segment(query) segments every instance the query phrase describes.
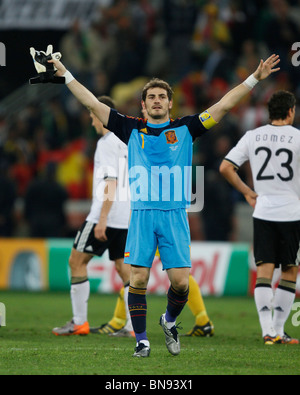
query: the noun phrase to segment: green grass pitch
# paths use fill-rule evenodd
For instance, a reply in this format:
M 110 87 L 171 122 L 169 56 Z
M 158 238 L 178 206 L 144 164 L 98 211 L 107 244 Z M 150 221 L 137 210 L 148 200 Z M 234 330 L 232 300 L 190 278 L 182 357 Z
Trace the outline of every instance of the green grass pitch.
M 148 334 L 151 345 L 151 354 L 149 358 L 140 359 L 132 357 L 135 345 L 134 339 L 92 335 L 81 337 L 56 337 L 50 332 L 53 327 L 62 325 L 72 317 L 69 293 L 42 293 L 0 292 L 0 301 L 6 305 L 6 326 L 0 328 L 0 375 L 98 375 L 113 376 L 124 375 L 128 376 L 141 375 L 147 376 L 156 375 L 168 376 L 211 375 L 300 375 L 300 350 L 298 346 L 277 345 L 273 346 L 263 346 L 258 320 L 253 298 L 205 298 L 206 307 L 215 326 L 216 335 L 212 338 L 191 338 L 181 337 L 182 350 L 180 355 L 175 357 L 169 354 L 165 346 L 163 332 L 158 323 L 160 315 L 165 311 L 166 297 L 160 296 L 148 295 Z M 111 317 L 116 299 L 116 295 L 106 295 L 92 294 L 89 303 L 89 320 L 91 326 L 97 326 L 108 321 Z M 183 334 L 194 325 L 194 317 L 186 306 L 179 319 Z M 300 328 L 293 325 L 290 316 L 286 329 L 290 335 L 296 337 L 300 337 Z

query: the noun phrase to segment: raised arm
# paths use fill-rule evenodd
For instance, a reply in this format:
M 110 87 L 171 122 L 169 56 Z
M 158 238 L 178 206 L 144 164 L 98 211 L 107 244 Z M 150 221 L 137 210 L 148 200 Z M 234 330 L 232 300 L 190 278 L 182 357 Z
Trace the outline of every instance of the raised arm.
M 47 62 L 53 63 L 57 70 L 56 76 L 64 76 L 66 80 L 66 84 L 69 89 L 76 98 L 90 111 L 94 113 L 104 126 L 107 126 L 108 124 L 110 113 L 110 107 L 101 102 L 85 87 L 75 79 L 72 75 L 59 60 L 53 57 L 52 59 Z
M 276 67 L 280 60 L 278 55 L 272 55 L 264 62 L 262 59 L 256 71 L 248 78 L 241 84 L 231 90 L 217 103 L 209 108 L 208 110 L 213 119 L 218 122 L 246 95 L 247 95 L 258 82 L 266 78 L 271 74 L 280 70 L 281 69 Z

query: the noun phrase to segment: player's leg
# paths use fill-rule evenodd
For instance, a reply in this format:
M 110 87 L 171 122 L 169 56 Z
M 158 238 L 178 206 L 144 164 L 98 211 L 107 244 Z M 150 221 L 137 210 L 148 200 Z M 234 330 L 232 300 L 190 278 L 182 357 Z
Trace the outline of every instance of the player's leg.
M 128 294 L 130 279 L 130 265 L 124 263 L 124 256 L 128 230 L 123 229 L 119 229 L 114 231 L 115 235 L 112 239 L 111 243 L 109 247 L 109 256 L 111 260 L 115 262 L 115 267 L 117 272 L 122 280 L 124 287 L 124 292 L 123 301 L 125 305 L 126 319 L 125 327 L 119 330 L 110 335 L 125 337 L 129 337 L 133 336 L 133 330 L 131 322 L 131 319 L 128 307 Z
M 113 317 L 109 322 L 108 324 L 112 326 L 114 328 L 118 330 L 122 329 L 125 326 L 127 318 L 126 314 L 126 310 L 124 296 L 124 286 L 123 286 L 120 291 L 118 297 L 116 305 L 114 311 Z
M 123 286 L 120 291 L 118 296 L 113 315 L 112 319 L 108 322 L 104 324 L 103 323 L 100 327 L 90 328 L 90 332 L 94 334 L 103 335 L 108 335 L 113 334 L 118 332 L 126 325 L 127 319 L 125 303 L 124 298 L 124 286 Z
M 296 292 L 296 285 L 298 270 L 298 265 L 293 267 L 286 267 L 282 268 L 282 275 L 278 287 L 275 292 L 274 303 L 274 311 L 273 322 L 274 328 L 279 336 L 281 336 L 283 343 L 288 344 L 299 344 L 299 340 L 293 339 L 287 335 L 284 328 L 287 320 L 290 314 L 293 304 L 295 300 Z
M 120 258 L 122 259 L 116 259 L 115 262 L 115 266 L 118 273 L 122 280 L 124 285 L 123 288 L 124 289 L 123 296 L 123 300 L 125 311 L 126 316 L 126 320 L 124 326 L 124 327 L 112 334 L 111 333 L 112 336 L 121 337 L 130 337 L 134 335 L 128 304 L 128 298 L 130 278 L 131 266 L 127 264 L 124 264 L 124 258 Z
M 149 280 L 150 272 L 150 268 L 131 265 L 131 271 L 130 284 L 128 296 L 128 302 L 131 319 L 132 324 L 135 335 L 136 341 L 137 342 L 135 352 L 133 356 L 139 357 L 140 356 L 145 357 L 149 356 L 150 352 L 150 344 L 148 339 L 146 327 L 147 309 L 147 302 L 146 297 L 147 285 Z
M 167 296 L 168 302 L 166 310 L 165 316 L 167 323 L 167 327 L 169 328 L 176 323 L 177 316 L 179 316 L 188 300 L 189 290 L 189 280 L 190 268 L 175 268 L 171 269 L 167 269 L 167 273 L 171 284 Z
M 130 283 L 128 297 L 128 303 L 132 324 L 136 339 L 137 344 L 133 356 L 138 357 L 148 357 L 150 354 L 150 347 L 149 340 L 147 336 L 146 326 L 147 306 L 146 294 L 151 268 L 157 247 L 157 242 L 154 230 L 154 221 L 157 210 L 132 210 L 125 250 L 125 263 L 131 265 Z
M 117 229 L 108 227 L 106 231 L 108 240 L 106 246 L 109 251 L 109 256 L 110 260 L 115 262 L 115 267 L 124 285 L 120 291 L 114 311 L 113 317 L 109 322 L 104 324 L 99 327 L 91 328 L 89 332 L 96 334 L 105 334 L 126 337 L 132 337 L 132 331 L 130 318 L 128 310 L 126 307 L 128 297 L 128 291 L 130 276 L 130 266 L 124 263 L 124 255 L 127 233 L 127 229 Z M 127 325 L 124 331 L 121 330 Z
M 119 293 L 115 307 L 114 311 L 113 316 L 110 321 L 104 324 L 99 327 L 92 328 L 90 329 L 91 333 L 108 335 L 119 337 L 133 337 L 133 330 L 128 305 L 128 296 L 130 276 L 130 265 L 124 264 L 124 258 L 114 260 L 116 269 L 122 280 L 124 284 Z
M 278 343 L 277 334 L 273 326 L 273 312 L 272 301 L 274 296 L 272 286 L 272 281 L 275 265 L 270 263 L 262 264 L 257 268 L 257 277 L 255 289 L 254 293 L 254 297 L 259 318 L 260 325 L 262 330 L 262 335 L 265 340 L 265 344 L 272 344 L 277 341 Z
M 187 214 L 183 208 L 178 210 L 172 210 L 165 212 L 160 212 L 157 216 L 157 225 L 158 243 L 163 269 L 166 270 L 171 284 L 167 296 L 168 301 L 166 311 L 160 318 L 160 323 L 164 331 L 167 349 L 172 354 L 177 356 L 180 352 L 180 343 L 176 325 L 176 319 L 177 319 L 188 300 L 189 288 L 189 278 L 191 265 L 190 246 L 191 242 Z
M 82 334 L 80 329 L 75 331 L 67 327 L 70 326 L 75 325 L 77 329 L 78 326 L 83 328 L 81 331 L 89 333 L 90 330 L 87 319 L 87 310 L 90 291 L 90 284 L 88 280 L 87 265 L 94 255 L 101 256 L 108 247 L 108 242 L 101 242 L 95 238 L 94 233 L 95 224 L 89 221 L 85 221 L 76 236 L 69 260 L 69 264 L 71 271 L 71 298 L 73 313 L 73 319 L 66 327 L 56 328 L 52 331 L 57 335 L 61 335 Z
M 87 275 L 87 266 L 92 257 L 91 255 L 78 251 L 73 248 L 69 260 L 69 264 L 71 271 L 71 290 L 70 292 L 73 316 L 72 320 L 64 326 L 53 329 L 53 333 L 58 336 L 75 335 L 85 335 L 89 333 L 88 314 L 88 301 L 90 293 L 90 284 Z
M 90 284 L 88 279 L 87 266 L 92 257 L 91 255 L 72 249 L 71 255 L 69 260 L 69 264 L 71 269 L 71 295 L 73 314 L 73 320 L 76 325 L 82 325 L 87 321 L 88 301 L 90 293 Z
M 205 337 L 209 337 L 214 335 L 214 327 L 207 313 L 199 285 L 195 279 L 191 274 L 189 277 L 189 296 L 187 304 L 195 318 L 195 326 L 185 335 L 188 336 Z
M 290 313 L 295 300 L 296 292 L 296 285 L 299 268 L 299 257 L 300 221 L 295 222 L 281 223 L 279 227 L 280 229 L 282 242 L 281 255 L 280 260 L 282 264 L 281 266 L 282 272 L 279 285 L 275 292 L 274 303 L 274 315 L 273 317 L 274 327 L 277 332 L 282 338 L 282 342 L 286 344 L 299 344 L 299 340 L 293 339 L 285 333 L 284 327 Z
M 262 336 L 264 340 L 265 344 L 273 344 L 278 343 L 280 338 L 277 334 L 273 326 L 273 307 L 272 302 L 274 294 L 272 287 L 272 281 L 275 267 L 277 263 L 280 243 L 279 237 L 275 223 L 254 218 L 253 220 L 254 230 L 254 255 L 257 268 L 257 277 L 254 295 L 255 302 L 262 331 Z
M 214 326 L 207 313 L 205 305 L 202 296 L 200 288 L 194 277 L 191 274 L 189 277 L 189 296 L 187 304 L 195 318 L 195 326 L 184 336 L 210 337 L 214 335 Z M 160 257 L 159 249 L 156 250 L 156 256 Z
M 190 268 L 176 268 L 172 269 L 168 269 L 167 271 L 169 279 L 171 284 L 167 296 L 167 305 L 166 312 L 160 318 L 160 324 L 164 330 L 165 336 L 166 345 L 169 352 L 173 355 L 178 355 L 180 352 L 180 343 L 179 336 L 177 331 L 176 320 L 182 311 L 188 299 L 189 289 L 189 276 Z

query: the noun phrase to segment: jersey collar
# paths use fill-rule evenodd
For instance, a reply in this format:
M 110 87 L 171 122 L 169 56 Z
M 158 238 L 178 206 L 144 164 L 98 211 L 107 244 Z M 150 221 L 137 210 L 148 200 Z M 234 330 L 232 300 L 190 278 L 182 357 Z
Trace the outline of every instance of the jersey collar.
M 170 124 L 170 120 L 167 121 L 167 122 L 160 124 L 153 124 L 148 122 L 150 121 L 147 121 L 147 126 L 149 126 L 151 128 L 163 128 L 169 125 Z

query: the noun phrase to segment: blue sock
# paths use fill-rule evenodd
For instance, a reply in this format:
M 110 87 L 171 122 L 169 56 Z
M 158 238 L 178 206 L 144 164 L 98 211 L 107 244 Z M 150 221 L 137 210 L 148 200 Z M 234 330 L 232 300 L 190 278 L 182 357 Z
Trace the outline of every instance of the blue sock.
M 131 318 L 132 324 L 135 334 L 137 342 L 143 340 L 147 340 L 146 327 L 147 304 L 146 299 L 146 288 L 135 288 L 129 285 L 128 301 L 128 305 Z
M 177 317 L 175 317 L 171 316 L 168 310 L 166 310 L 165 317 L 166 321 L 169 322 L 175 322 Z
M 143 340 L 148 340 L 146 331 L 145 331 L 141 333 L 135 333 L 136 337 L 136 341 L 139 342 Z
M 183 293 L 176 291 L 171 285 L 168 292 L 168 303 L 165 317 L 167 322 L 175 322 L 177 317 L 179 316 L 184 307 L 188 300 L 189 289 Z

